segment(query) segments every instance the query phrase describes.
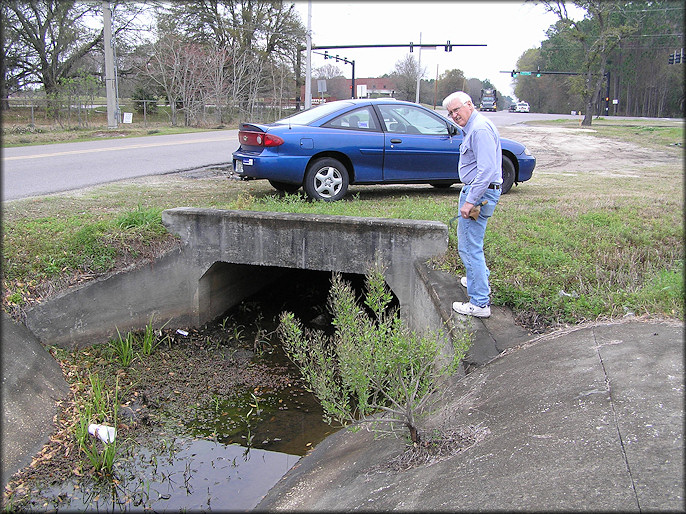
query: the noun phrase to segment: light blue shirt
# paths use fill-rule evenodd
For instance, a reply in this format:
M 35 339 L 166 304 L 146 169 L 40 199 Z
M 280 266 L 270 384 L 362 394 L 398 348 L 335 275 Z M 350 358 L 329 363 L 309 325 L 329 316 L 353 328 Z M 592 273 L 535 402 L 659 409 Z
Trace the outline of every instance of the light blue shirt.
M 460 127 L 464 135 L 463 141 L 460 148 L 459 175 L 461 182 L 471 186 L 466 199 L 468 203 L 476 204 L 483 195 L 490 184 L 502 184 L 502 151 L 499 133 L 493 123 L 475 109 L 464 128 Z

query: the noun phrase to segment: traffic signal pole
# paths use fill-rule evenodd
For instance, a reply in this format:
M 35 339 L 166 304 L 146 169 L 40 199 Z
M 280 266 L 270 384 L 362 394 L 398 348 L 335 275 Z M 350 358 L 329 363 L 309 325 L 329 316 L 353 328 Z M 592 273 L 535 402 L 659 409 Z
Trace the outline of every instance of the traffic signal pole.
M 308 55 L 315 50 L 325 50 L 324 54 L 325 58 L 334 58 L 338 61 L 339 60 L 352 65 L 352 71 L 353 75 L 352 82 L 352 96 L 354 99 L 356 95 L 355 86 L 355 61 L 349 61 L 345 58 L 342 58 L 337 55 L 335 57 L 328 54 L 328 50 L 350 49 L 373 48 L 409 48 L 411 54 L 416 46 L 418 48 L 430 48 L 435 49 L 440 46 L 444 46 L 446 52 L 451 52 L 453 47 L 466 47 L 477 46 L 484 47 L 488 45 L 484 44 L 452 44 L 449 39 L 445 44 L 415 44 L 411 42 L 408 44 L 378 44 L 368 45 L 364 44 L 358 45 L 312 45 L 308 51 Z M 306 84 L 311 82 L 311 71 L 307 69 Z M 306 105 L 308 101 L 306 98 Z M 308 100 L 311 102 L 311 98 Z

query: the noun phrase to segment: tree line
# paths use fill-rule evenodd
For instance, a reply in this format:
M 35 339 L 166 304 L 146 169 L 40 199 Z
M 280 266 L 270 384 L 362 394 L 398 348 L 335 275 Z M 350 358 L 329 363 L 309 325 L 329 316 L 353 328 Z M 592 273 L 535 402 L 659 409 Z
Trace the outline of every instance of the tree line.
M 50 100 L 81 95 L 93 97 L 93 83 L 104 84 L 102 8 L 111 4 L 120 97 L 131 97 L 141 102 L 159 99 L 170 105 L 171 124 L 199 125 L 209 105 L 218 123 L 277 115 L 284 108 L 300 107 L 304 72 L 305 28 L 293 4 L 277 0 L 179 0 L 170 3 L 155 0 L 106 2 L 75 0 L 6 0 L 0 4 L 2 44 L 0 84 L 0 108 L 9 109 L 8 97 L 36 90 Z M 516 97 L 528 102 L 534 112 L 567 113 L 573 110 L 585 112 L 584 124 L 590 124 L 593 115 L 602 114 L 609 83 L 610 115 L 682 117 L 684 103 L 683 64 L 669 65 L 667 55 L 683 46 L 683 4 L 672 0 L 627 2 L 598 0 L 573 2 L 585 12 L 584 20 L 572 20 L 563 1 L 546 0 L 538 2 L 560 20 L 550 28 L 540 47 L 525 51 L 514 67 L 519 70 L 568 71 L 576 75 L 545 74 L 513 77 Z M 477 101 L 481 88 L 494 87 L 488 79 L 466 78 L 460 69 L 447 70 L 436 80 L 420 80 L 420 102 L 435 104 L 451 92 L 463 88 Z M 390 75 L 397 86 L 397 97 L 414 101 L 417 77 L 426 75 L 411 54 L 398 61 Z M 313 78 L 341 78 L 340 69 L 327 65 L 313 71 Z M 504 97 L 498 106 L 505 109 L 512 99 Z
M 684 64 L 669 65 L 669 55 L 683 47 L 684 25 L 684 3 L 669 0 L 624 2 L 597 0 L 573 2 L 587 13 L 583 20 L 575 21 L 569 16 L 565 2 L 546 0 L 541 2 L 546 10 L 557 15 L 559 21 L 550 27 L 540 47 L 528 50 L 518 59 L 517 70 L 570 71 L 580 75 L 536 74 L 515 77 L 515 94 L 519 98 L 527 101 L 535 112 L 559 113 L 573 110 L 585 112 L 584 124 L 590 124 L 591 116 L 605 114 L 605 108 L 609 103 L 609 115 L 657 117 L 682 117 L 684 109 Z

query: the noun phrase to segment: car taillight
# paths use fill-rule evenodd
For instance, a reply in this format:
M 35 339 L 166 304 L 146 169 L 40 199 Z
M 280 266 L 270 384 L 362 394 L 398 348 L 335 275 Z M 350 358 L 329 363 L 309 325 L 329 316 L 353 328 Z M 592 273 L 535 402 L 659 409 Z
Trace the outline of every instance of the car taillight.
M 262 132 L 246 131 L 239 131 L 239 142 L 241 145 L 254 146 L 275 147 L 283 144 L 284 140 L 278 136 Z
M 264 141 L 264 146 L 269 147 L 275 147 L 284 144 L 284 140 L 278 136 L 270 134 L 265 134 Z

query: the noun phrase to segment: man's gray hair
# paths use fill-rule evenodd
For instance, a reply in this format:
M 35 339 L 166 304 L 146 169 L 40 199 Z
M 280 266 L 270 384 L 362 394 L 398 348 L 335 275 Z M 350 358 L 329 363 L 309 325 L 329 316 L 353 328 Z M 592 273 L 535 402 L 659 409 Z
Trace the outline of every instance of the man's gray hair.
M 471 97 L 466 93 L 462 91 L 458 91 L 449 95 L 443 100 L 442 104 L 445 109 L 448 109 L 448 106 L 453 100 L 458 99 L 462 102 L 463 106 L 467 102 L 473 103 Z

